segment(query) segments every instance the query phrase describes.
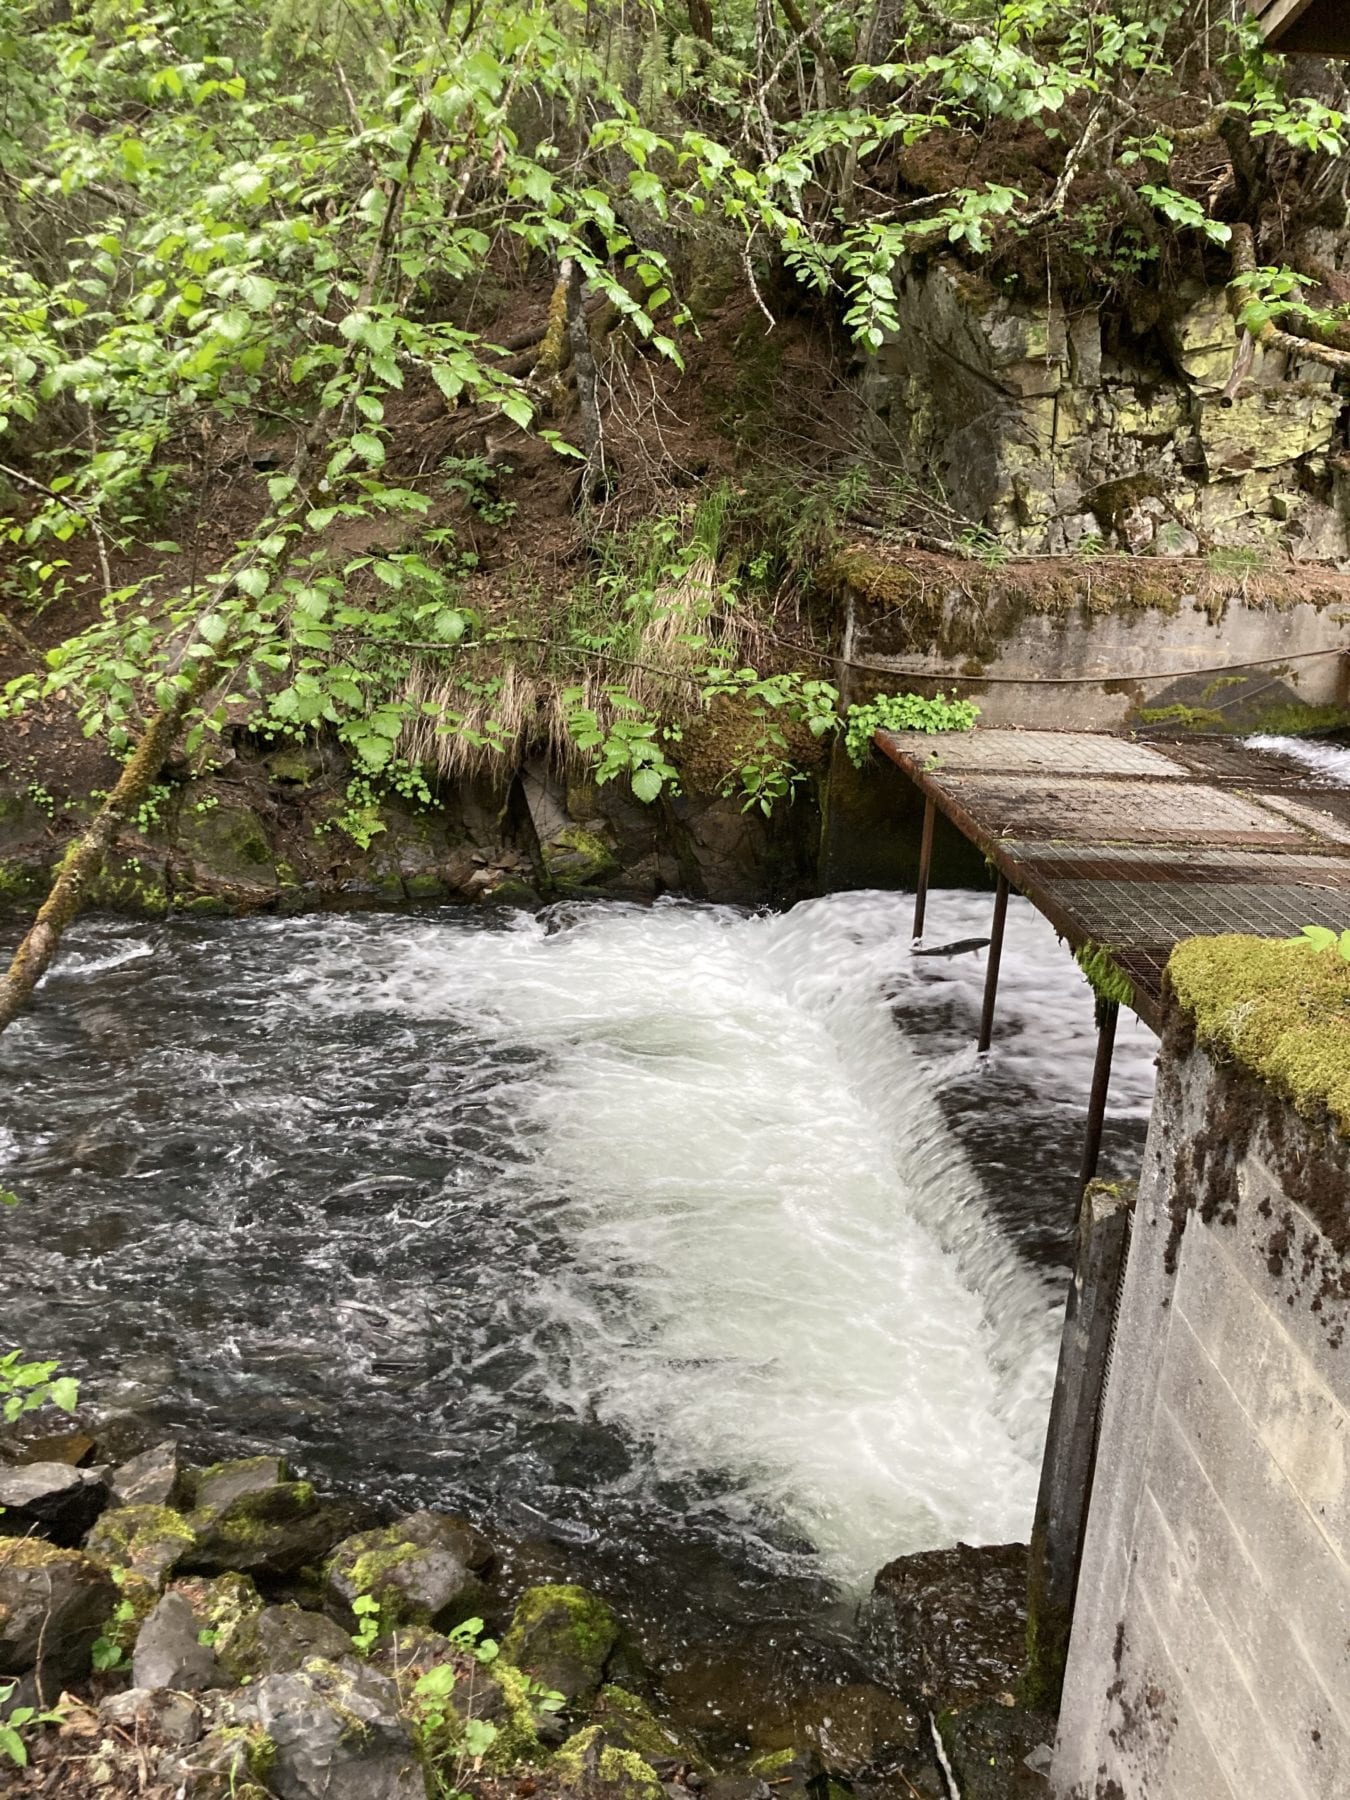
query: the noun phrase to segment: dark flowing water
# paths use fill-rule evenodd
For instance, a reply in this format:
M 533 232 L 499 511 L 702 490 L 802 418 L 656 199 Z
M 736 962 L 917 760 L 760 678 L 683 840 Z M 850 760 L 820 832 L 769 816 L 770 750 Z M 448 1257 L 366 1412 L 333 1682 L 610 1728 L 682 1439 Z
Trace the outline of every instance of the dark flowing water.
M 2 1225 L 3 1340 L 64 1359 L 104 1409 L 144 1413 L 208 1451 L 280 1448 L 317 1483 L 394 1503 L 464 1509 L 524 1546 L 522 1562 L 600 1584 L 670 1656 L 725 1629 L 784 1634 L 846 1650 L 847 1597 L 888 1558 L 913 1549 L 1026 1535 L 1053 1370 L 1073 1183 L 1092 1053 L 1092 997 L 1046 926 L 1020 901 L 1011 908 L 996 1053 L 981 1067 L 971 1050 L 984 956 L 912 957 L 905 897 L 855 893 L 767 917 L 691 905 L 562 907 L 540 917 L 467 911 L 212 923 L 83 922 L 33 1012 L 0 1040 L 0 1179 L 25 1201 Z M 1107 1162 L 1136 1163 L 1152 1080 L 1152 1039 L 1136 1026 L 1122 1034 Z M 984 934 L 989 897 L 946 893 L 931 898 L 929 945 Z

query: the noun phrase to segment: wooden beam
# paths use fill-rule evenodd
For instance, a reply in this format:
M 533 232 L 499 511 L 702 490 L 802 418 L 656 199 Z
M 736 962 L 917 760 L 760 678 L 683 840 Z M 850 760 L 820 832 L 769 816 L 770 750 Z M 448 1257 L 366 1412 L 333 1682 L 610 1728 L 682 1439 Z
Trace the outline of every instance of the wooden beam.
M 1350 13 L 1340 0 L 1247 0 L 1260 25 L 1270 49 L 1284 54 L 1314 54 L 1345 58 L 1350 57 Z

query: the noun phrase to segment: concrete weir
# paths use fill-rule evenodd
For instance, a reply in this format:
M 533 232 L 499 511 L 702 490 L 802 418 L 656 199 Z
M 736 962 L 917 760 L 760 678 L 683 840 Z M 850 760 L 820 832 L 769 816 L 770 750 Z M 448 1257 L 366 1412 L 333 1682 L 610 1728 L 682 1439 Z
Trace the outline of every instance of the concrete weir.
M 1350 1165 L 1342 1052 L 1350 974 L 1333 953 L 1250 943 L 1296 935 L 1304 924 L 1350 924 L 1350 790 L 1327 787 L 1289 761 L 1216 739 L 1139 743 L 1095 734 L 993 731 L 957 738 L 879 734 L 878 745 L 996 866 L 1001 887 L 1023 891 L 1082 953 L 1103 990 L 1122 993 L 1162 1039 L 1158 1086 L 1131 1229 L 1127 1199 L 1087 1186 L 1032 1553 L 1029 1698 L 1061 1709 L 1049 1784 L 1057 1800 L 1244 1800 L 1255 1791 L 1297 1800 L 1330 1800 L 1346 1792 L 1350 1758 Z M 1183 959 L 1264 957 L 1264 987 L 1249 989 L 1245 964 L 1207 1023 L 1180 1001 Z M 1249 1055 L 1255 1009 L 1279 1014 L 1280 1054 Z M 1163 976 L 1178 941 L 1238 933 L 1248 941 L 1188 945 L 1173 964 L 1177 990 Z M 1307 1071 L 1331 1070 L 1320 1091 Z

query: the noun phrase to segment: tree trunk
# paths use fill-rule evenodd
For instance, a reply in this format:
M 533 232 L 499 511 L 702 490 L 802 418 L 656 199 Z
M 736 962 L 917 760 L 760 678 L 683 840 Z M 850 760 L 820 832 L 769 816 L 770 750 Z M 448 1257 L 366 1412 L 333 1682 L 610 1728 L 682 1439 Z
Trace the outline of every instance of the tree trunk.
M 231 633 L 197 661 L 191 678 L 169 706 L 158 709 L 150 718 L 138 746 L 119 779 L 87 830 L 66 852 L 49 893 L 0 982 L 0 1032 L 4 1031 L 26 1004 L 57 952 L 64 931 L 78 913 L 116 838 L 152 786 L 192 710 L 228 666 L 238 639 Z M 385 209 L 356 303 L 357 309 L 369 305 L 379 288 L 397 233 L 407 195 L 430 129 L 430 113 L 424 109 L 400 176 L 387 184 Z M 301 440 L 290 468 L 297 497 L 288 503 L 293 517 L 307 501 L 303 492 L 321 449 L 345 428 L 353 403 L 351 396 L 320 411 Z M 271 574 L 278 575 L 295 554 L 297 539 L 289 537 L 284 554 L 272 565 Z M 354 369 L 360 350 L 355 342 L 349 345 L 340 373 Z M 233 567 L 235 573 L 256 559 L 256 548 L 249 548 Z M 288 517 L 284 510 L 262 526 L 264 533 Z
M 0 982 L 0 1032 L 4 1031 L 25 1005 L 56 954 L 64 930 L 81 909 L 88 888 L 97 877 L 109 849 L 158 776 L 189 711 L 215 677 L 219 666 L 215 658 L 199 661 L 193 679 L 169 707 L 156 711 L 119 779 L 87 830 L 66 852 L 51 889 Z

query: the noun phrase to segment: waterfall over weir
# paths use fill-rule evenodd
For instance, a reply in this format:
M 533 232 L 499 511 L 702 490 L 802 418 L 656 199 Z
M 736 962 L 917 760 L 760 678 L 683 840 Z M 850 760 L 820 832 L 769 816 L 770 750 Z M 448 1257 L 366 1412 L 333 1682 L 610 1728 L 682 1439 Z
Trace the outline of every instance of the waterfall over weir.
M 164 926 L 86 923 L 35 1013 L 0 1042 L 0 1179 L 29 1201 L 7 1224 L 6 1336 L 82 1365 L 91 1394 L 231 1443 L 281 1446 L 319 1480 L 492 1513 L 521 1534 L 581 1543 L 645 1528 L 703 1534 L 734 1559 L 818 1574 L 852 1587 L 904 1550 L 1026 1536 L 1057 1348 L 1062 1281 L 1043 1244 L 1070 1226 L 1074 1137 L 1091 1061 L 1092 998 L 1042 920 L 1013 903 L 995 1056 L 982 1068 L 969 1048 L 983 956 L 912 957 L 903 895 L 838 895 L 772 917 L 688 904 L 563 906 L 541 916 L 456 912 Z M 1153 1046 L 1127 1035 L 1112 1105 L 1137 1124 L 1147 1106 Z M 929 945 L 985 929 L 987 896 L 934 894 Z

